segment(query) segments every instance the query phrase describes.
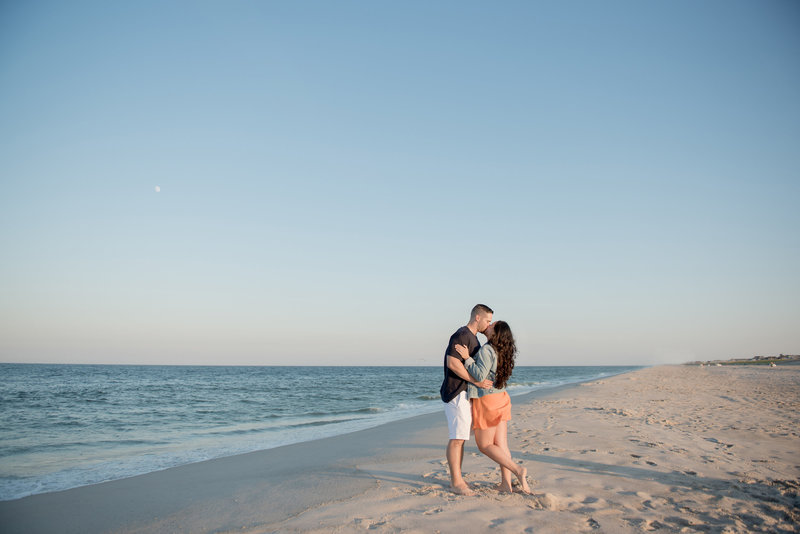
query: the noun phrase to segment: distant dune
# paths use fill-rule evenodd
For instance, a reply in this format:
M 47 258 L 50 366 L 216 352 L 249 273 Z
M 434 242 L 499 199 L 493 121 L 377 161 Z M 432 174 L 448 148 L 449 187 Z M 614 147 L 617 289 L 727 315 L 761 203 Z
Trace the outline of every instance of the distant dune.
M 689 362 L 685 365 L 768 365 L 773 364 L 777 365 L 800 364 L 800 355 L 787 355 L 781 354 L 777 356 L 757 356 L 747 359 L 734 359 L 722 360 L 700 361 Z

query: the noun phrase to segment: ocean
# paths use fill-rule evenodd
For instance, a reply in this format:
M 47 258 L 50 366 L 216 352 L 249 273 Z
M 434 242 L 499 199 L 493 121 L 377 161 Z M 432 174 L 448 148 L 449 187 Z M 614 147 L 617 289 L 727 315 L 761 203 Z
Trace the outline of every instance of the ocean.
M 416 415 L 443 410 L 438 393 L 442 378 L 442 367 L 292 367 L 68 365 L 0 364 L 0 500 L 8 500 L 138 475 L 180 465 L 352 432 Z M 565 367 L 517 367 L 508 385 L 511 396 L 539 389 L 599 378 L 639 369 L 631 366 Z

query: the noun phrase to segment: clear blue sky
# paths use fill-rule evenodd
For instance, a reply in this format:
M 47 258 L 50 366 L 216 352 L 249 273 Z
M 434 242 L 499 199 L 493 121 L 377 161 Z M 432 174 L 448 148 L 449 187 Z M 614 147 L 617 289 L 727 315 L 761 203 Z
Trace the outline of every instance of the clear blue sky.
M 800 352 L 800 4 L 794 1 L 622 2 L 11 2 L 0 3 L 0 361 L 225 364 L 440 364 L 447 339 L 479 301 L 487 304 L 517 333 L 520 365 L 573 364 L 641 364 Z

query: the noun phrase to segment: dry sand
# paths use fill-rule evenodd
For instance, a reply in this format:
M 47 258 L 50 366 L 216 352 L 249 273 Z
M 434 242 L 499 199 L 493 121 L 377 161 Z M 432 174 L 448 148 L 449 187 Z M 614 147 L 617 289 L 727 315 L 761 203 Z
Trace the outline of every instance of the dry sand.
M 528 467 L 534 495 L 500 494 L 492 488 L 500 476 L 494 465 L 469 443 L 464 464 L 465 478 L 479 493 L 471 498 L 450 493 L 444 453 L 446 432 L 442 413 L 423 416 L 348 435 L 182 467 L 120 481 L 0 503 L 0 525 L 3 532 L 392 532 L 608 532 L 800 532 L 800 367 L 713 367 L 663 366 L 553 391 L 514 398 L 513 419 L 509 426 L 509 443 L 514 457 Z

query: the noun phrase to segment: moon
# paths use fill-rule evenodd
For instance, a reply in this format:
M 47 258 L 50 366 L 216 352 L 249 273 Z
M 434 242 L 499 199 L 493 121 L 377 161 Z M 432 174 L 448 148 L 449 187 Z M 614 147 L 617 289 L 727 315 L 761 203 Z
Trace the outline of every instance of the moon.
M 161 191 L 161 190 L 160 186 L 155 186 L 155 192 L 158 193 Z

